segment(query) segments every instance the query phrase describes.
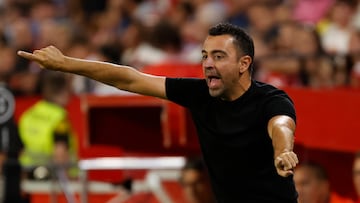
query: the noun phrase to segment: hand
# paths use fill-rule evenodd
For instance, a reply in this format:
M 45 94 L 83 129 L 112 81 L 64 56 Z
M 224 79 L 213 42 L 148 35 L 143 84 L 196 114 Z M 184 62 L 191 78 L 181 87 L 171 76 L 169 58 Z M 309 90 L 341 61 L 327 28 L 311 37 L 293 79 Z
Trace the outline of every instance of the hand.
M 17 54 L 22 57 L 36 62 L 43 68 L 54 70 L 62 70 L 63 65 L 65 64 L 65 60 L 66 58 L 56 47 L 52 46 L 48 46 L 48 47 L 40 49 L 41 50 L 36 50 L 32 53 L 30 53 L 23 51 L 18 51 Z
M 275 158 L 274 163 L 276 169 L 278 174 L 283 177 L 286 177 L 293 174 L 293 170 L 299 162 L 297 156 L 294 152 L 290 151 L 292 152 L 284 152 L 280 154 Z

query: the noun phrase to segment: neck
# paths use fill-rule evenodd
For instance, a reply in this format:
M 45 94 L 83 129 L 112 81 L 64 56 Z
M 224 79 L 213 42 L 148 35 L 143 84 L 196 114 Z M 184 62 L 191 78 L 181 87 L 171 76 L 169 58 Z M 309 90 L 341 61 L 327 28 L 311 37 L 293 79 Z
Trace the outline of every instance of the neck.
M 239 81 L 234 90 L 234 92 L 227 97 L 223 97 L 220 99 L 231 101 L 233 101 L 239 98 L 250 88 L 251 84 L 251 77 L 247 74 L 243 74 L 245 75 L 242 75 Z

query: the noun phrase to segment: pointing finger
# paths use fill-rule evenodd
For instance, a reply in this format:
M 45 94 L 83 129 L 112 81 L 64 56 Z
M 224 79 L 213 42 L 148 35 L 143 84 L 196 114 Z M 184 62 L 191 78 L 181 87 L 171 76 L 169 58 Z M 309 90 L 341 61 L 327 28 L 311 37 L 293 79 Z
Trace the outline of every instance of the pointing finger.
M 35 61 L 39 59 L 33 54 L 28 52 L 23 51 L 19 51 L 16 53 L 20 56 L 29 60 L 32 60 Z

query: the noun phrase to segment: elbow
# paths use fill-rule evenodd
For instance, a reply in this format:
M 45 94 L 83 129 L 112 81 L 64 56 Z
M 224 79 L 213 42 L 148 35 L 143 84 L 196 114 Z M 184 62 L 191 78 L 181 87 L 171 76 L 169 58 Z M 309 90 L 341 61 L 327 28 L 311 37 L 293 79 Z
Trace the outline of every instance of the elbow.
M 269 122 L 268 127 L 268 131 L 271 138 L 273 139 L 274 136 L 279 135 L 283 135 L 294 136 L 296 126 L 295 122 L 291 117 L 283 115 L 279 115 L 281 116 L 276 116 L 272 118 Z

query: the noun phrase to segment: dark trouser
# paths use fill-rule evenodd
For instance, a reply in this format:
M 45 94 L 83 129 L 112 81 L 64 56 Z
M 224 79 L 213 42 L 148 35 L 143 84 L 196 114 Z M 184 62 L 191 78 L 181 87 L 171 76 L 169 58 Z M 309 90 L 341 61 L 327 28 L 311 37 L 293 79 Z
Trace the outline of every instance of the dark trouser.
M 16 159 L 7 159 L 4 164 L 3 166 L 4 186 L 4 198 L 3 203 L 19 203 L 23 202 L 21 196 L 21 191 L 20 187 L 21 179 L 21 167 L 19 161 Z

